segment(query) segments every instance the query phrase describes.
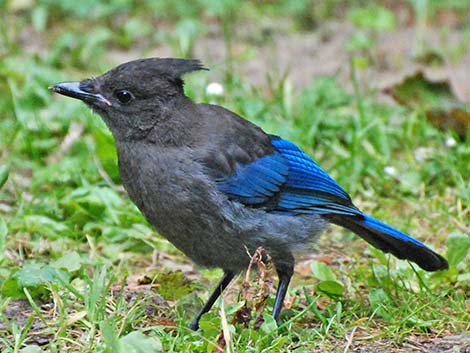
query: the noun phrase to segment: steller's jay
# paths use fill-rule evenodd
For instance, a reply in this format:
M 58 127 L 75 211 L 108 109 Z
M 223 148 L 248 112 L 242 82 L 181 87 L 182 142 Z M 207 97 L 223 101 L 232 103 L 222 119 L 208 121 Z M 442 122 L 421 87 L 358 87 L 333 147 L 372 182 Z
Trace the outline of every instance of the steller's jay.
M 268 251 L 276 268 L 279 280 L 272 317 L 278 320 L 294 266 L 294 254 L 299 250 L 305 249 L 329 223 L 337 224 L 352 231 L 380 250 L 416 263 L 426 271 L 447 270 L 448 264 L 444 258 L 410 236 L 360 211 L 352 202 L 350 197 L 317 163 L 294 144 L 277 136 L 267 134 L 255 125 L 232 112 L 216 105 L 194 103 L 184 93 L 182 76 L 192 71 L 205 69 L 199 61 L 168 58 L 148 58 L 125 63 L 96 78 L 56 84 L 50 87 L 51 91 L 82 100 L 103 118 L 115 138 L 122 182 L 130 197 L 149 221 L 160 233 L 196 263 L 203 266 L 223 268 L 224 276 L 204 306 L 190 325 L 192 329 L 197 329 L 200 317 L 207 312 L 236 274 L 246 268 L 250 260 L 248 253 L 262 247 Z

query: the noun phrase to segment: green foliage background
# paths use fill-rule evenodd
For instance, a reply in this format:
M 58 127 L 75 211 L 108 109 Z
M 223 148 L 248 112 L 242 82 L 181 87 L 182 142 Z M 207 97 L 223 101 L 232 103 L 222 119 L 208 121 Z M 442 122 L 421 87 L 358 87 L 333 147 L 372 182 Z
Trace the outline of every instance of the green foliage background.
M 344 351 L 344 337 L 357 328 L 367 334 L 366 347 L 381 339 L 389 346 L 398 345 L 410 335 L 442 335 L 469 331 L 470 263 L 469 259 L 470 169 L 470 135 L 441 130 L 428 122 L 423 104 L 405 107 L 379 102 L 375 92 L 365 88 L 355 74 L 371 66 L 379 33 L 395 31 L 402 25 L 391 2 L 325 0 L 320 3 L 308 0 L 258 1 L 223 0 L 173 1 L 12 0 L 0 2 L 0 345 L 2 352 L 216 352 L 223 325 L 219 310 L 225 310 L 231 339 L 227 338 L 223 351 L 276 352 Z M 313 246 L 314 253 L 326 255 L 329 260 L 312 262 L 296 276 L 291 293 L 292 305 L 283 315 L 284 322 L 279 328 L 268 315 L 272 297 L 267 302 L 260 330 L 229 324 L 240 306 L 236 291 L 202 319 L 200 332 L 192 333 L 186 326 L 221 274 L 218 270 L 194 269 L 190 263 L 148 225 L 121 188 L 112 137 L 100 119 L 77 101 L 52 96 L 47 87 L 53 83 L 96 75 L 117 64 L 122 53 L 145 57 L 164 44 L 175 56 L 192 57 L 196 46 L 214 31 L 223 39 L 226 53 L 224 63 L 213 70 L 225 88 L 223 96 L 211 96 L 205 86 L 214 79 L 213 72 L 187 77 L 186 93 L 196 100 L 220 103 L 267 129 L 295 141 L 318 161 L 351 194 L 358 205 L 382 219 L 414 235 L 448 257 L 451 267 L 448 271 L 429 274 L 368 247 L 348 233 L 334 229 Z M 253 87 L 241 74 L 240 68 L 249 58 L 236 54 L 235 44 L 243 38 L 238 34 L 246 24 L 255 24 L 266 18 L 275 23 L 288 20 L 288 33 L 314 31 L 330 20 L 347 22 L 355 28 L 347 47 L 351 67 L 350 90 L 333 77 L 320 78 L 303 87 L 295 87 L 289 78 L 269 74 L 267 87 Z M 401 1 L 398 6 L 411 11 L 419 37 L 420 25 L 432 25 L 439 11 L 458 12 L 464 19 L 470 10 L 465 1 Z M 460 30 L 465 41 L 470 38 L 468 24 L 463 19 Z M 460 51 L 450 53 L 443 50 L 438 55 L 458 60 Z M 425 55 L 429 47 L 417 45 L 416 55 Z M 11 311 L 19 303 L 26 308 L 21 311 Z M 417 151 L 426 152 L 423 159 Z

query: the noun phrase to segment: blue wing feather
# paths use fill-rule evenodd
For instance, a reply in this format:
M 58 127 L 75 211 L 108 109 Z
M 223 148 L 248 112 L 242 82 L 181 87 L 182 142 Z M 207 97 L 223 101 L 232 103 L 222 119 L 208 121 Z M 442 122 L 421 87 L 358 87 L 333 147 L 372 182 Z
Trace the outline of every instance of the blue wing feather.
M 218 183 L 220 190 L 228 194 L 241 202 L 252 204 L 257 204 L 267 202 L 275 193 L 279 192 L 281 185 L 285 182 L 288 171 L 288 167 L 283 159 L 282 155 L 276 153 L 258 159 L 251 163 L 243 165 L 238 165 L 236 172 Z
M 285 215 L 314 214 L 321 216 L 328 221 L 347 228 L 354 232 L 376 247 L 386 252 L 390 252 L 401 259 L 408 259 L 415 262 L 425 270 L 434 271 L 448 268 L 447 260 L 410 236 L 362 212 L 353 205 L 349 196 L 317 163 L 291 142 L 272 135 L 272 144 L 275 149 L 274 153 L 262 157 L 250 163 L 237 165 L 234 173 L 218 181 L 219 188 L 232 199 L 254 207 L 262 207 L 268 212 Z
M 282 155 L 286 158 L 289 165 L 289 172 L 287 180 L 287 184 L 292 187 L 316 191 L 323 191 L 345 199 L 350 200 L 349 195 L 311 158 L 306 154 L 296 145 L 289 141 L 278 138 L 273 138 L 272 143 Z
M 275 149 L 275 153 L 260 158 L 248 164 L 238 164 L 235 173 L 219 181 L 219 189 L 234 199 L 243 203 L 265 208 L 270 211 L 274 211 L 278 213 L 297 214 L 303 213 L 326 214 L 333 213 L 337 214 L 356 215 L 361 212 L 352 204 L 348 194 L 312 159 L 293 143 L 274 136 L 272 136 L 272 144 Z

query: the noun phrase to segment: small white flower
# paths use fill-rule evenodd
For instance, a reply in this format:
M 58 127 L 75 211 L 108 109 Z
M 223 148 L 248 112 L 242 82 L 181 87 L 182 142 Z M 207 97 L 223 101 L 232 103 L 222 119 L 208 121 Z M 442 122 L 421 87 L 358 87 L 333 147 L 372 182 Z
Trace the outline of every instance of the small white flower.
M 419 147 L 415 149 L 414 154 L 415 159 L 420 162 L 429 159 L 429 158 L 433 152 L 433 149 L 429 147 Z
M 220 83 L 214 82 L 212 82 L 208 84 L 206 88 L 206 93 L 207 95 L 220 96 L 224 94 L 224 88 Z
M 450 148 L 456 146 L 457 142 L 453 137 L 448 137 L 445 141 L 445 146 Z
M 396 168 L 392 166 L 388 166 L 384 167 L 384 172 L 389 175 L 393 177 L 394 176 L 396 176 L 397 172 Z

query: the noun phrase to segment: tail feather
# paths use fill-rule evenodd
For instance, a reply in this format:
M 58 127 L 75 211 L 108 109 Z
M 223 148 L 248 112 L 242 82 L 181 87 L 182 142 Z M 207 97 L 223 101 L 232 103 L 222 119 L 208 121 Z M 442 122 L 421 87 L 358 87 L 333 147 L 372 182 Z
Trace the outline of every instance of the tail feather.
M 363 217 L 355 216 L 346 217 L 338 215 L 331 214 L 324 217 L 330 222 L 346 228 L 354 232 L 375 247 L 387 253 L 391 253 L 398 258 L 413 261 L 426 271 L 433 271 L 448 269 L 448 264 L 445 258 L 435 252 L 417 240 L 406 234 L 364 213 Z

